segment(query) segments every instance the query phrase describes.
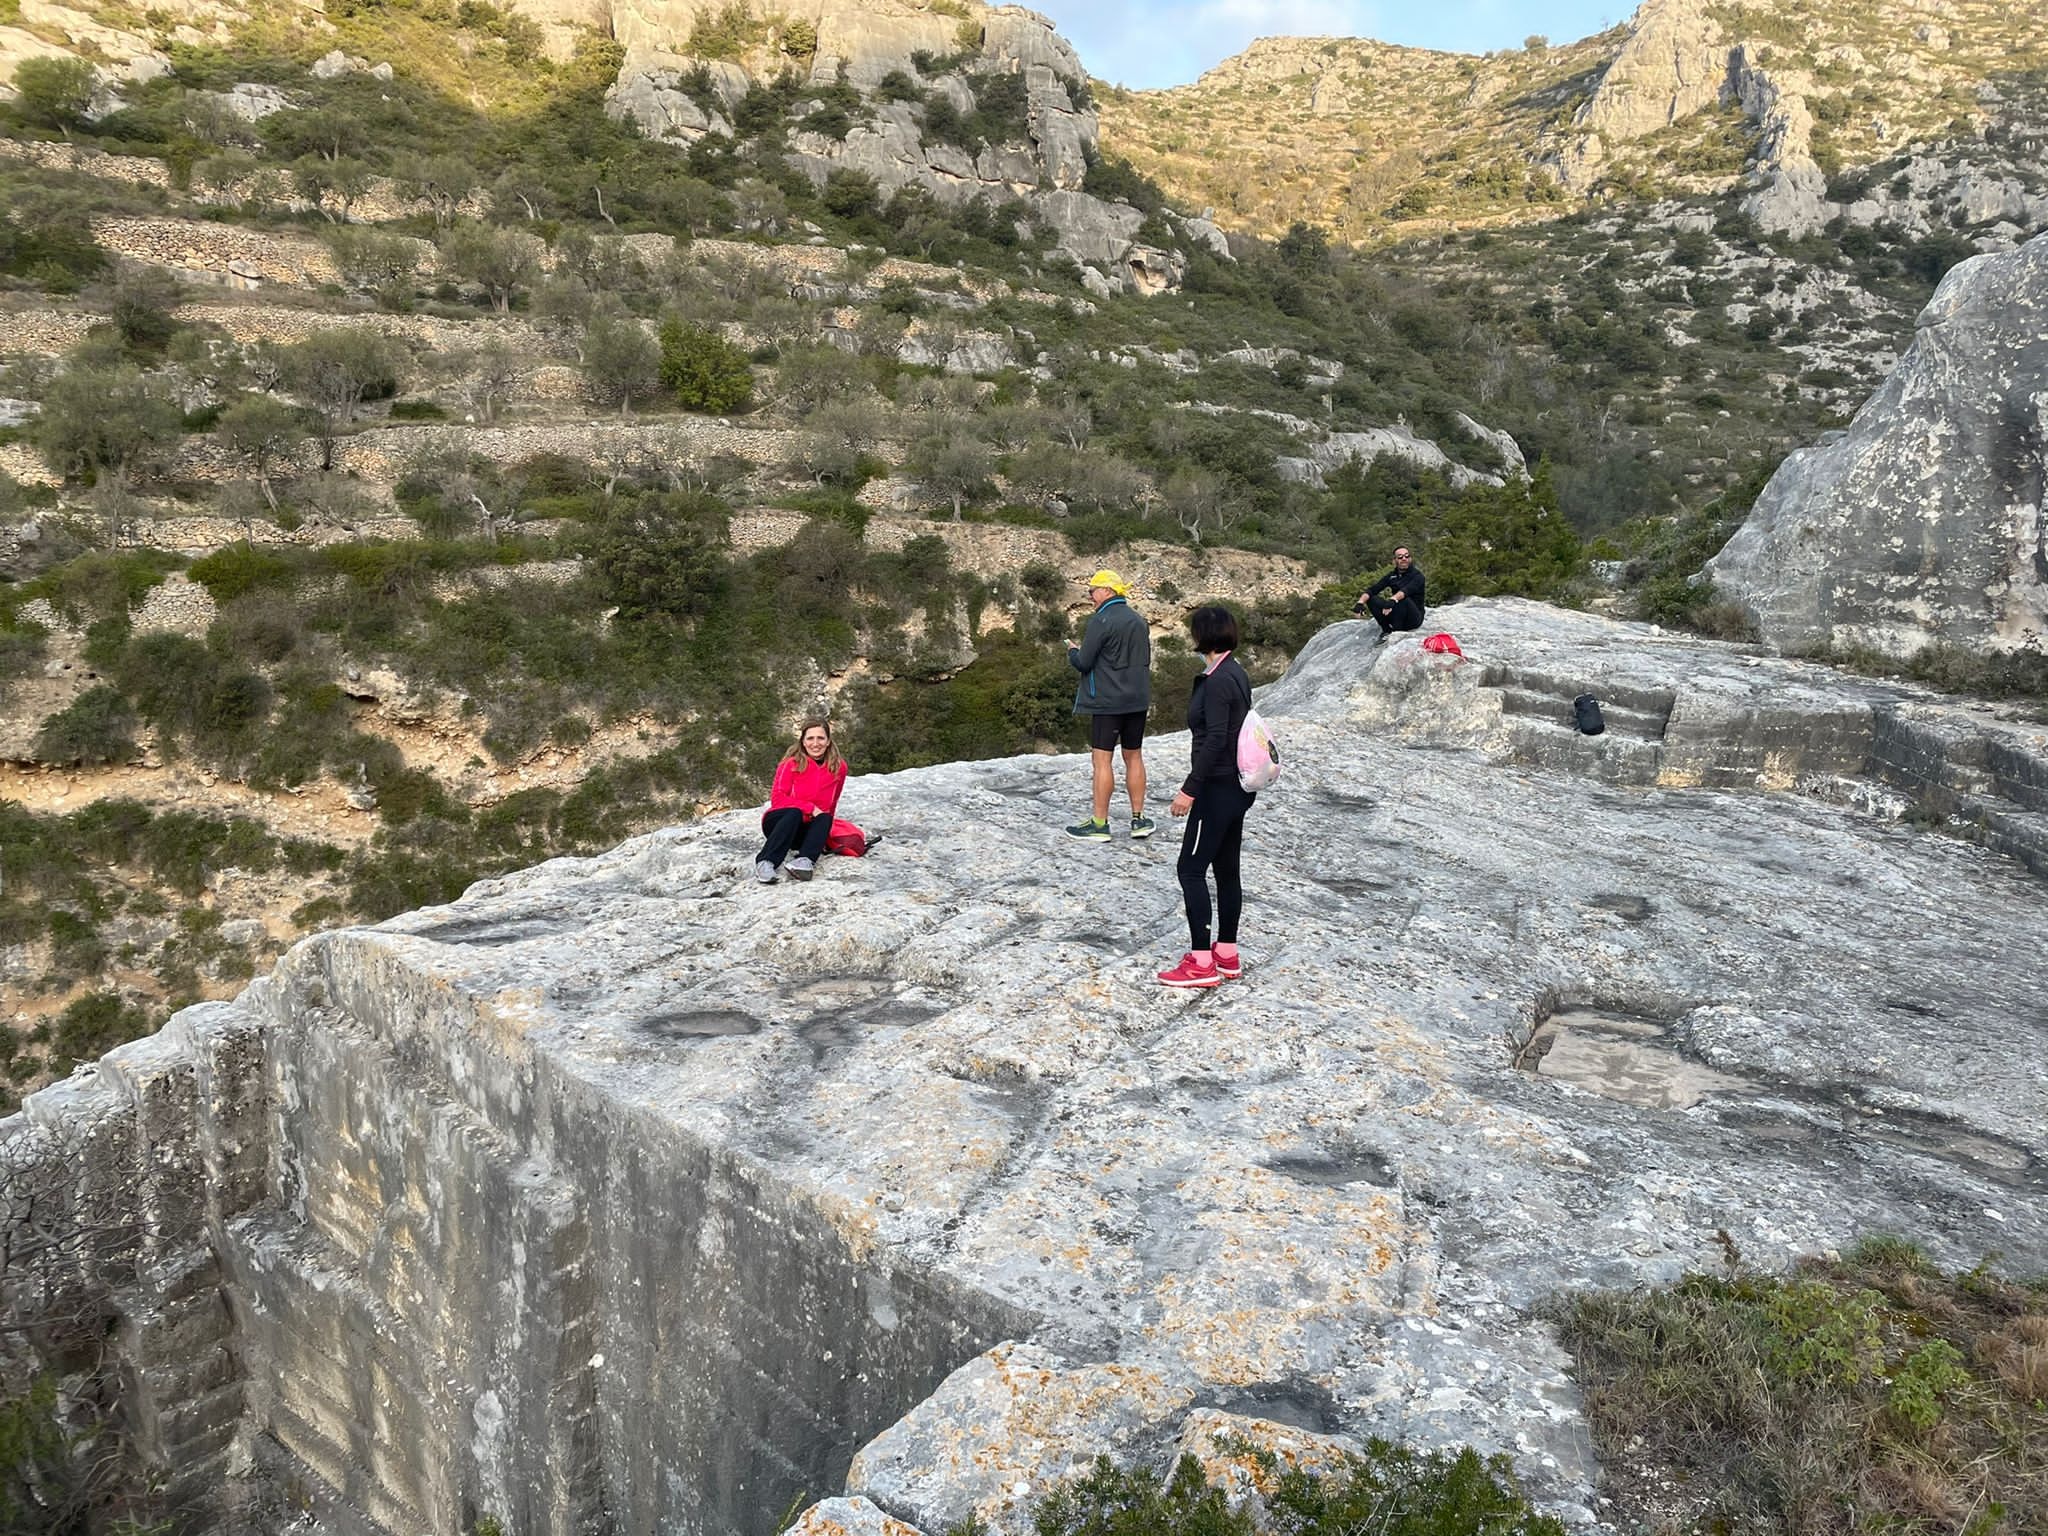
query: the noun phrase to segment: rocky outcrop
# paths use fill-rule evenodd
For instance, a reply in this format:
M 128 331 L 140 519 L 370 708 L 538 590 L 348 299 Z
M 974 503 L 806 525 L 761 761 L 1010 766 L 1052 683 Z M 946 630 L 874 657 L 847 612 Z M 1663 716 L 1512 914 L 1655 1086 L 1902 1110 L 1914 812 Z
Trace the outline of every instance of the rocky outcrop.
M 1757 62 L 1753 46 L 1745 44 L 1730 57 L 1729 84 L 1750 120 L 1757 125 L 1758 141 L 1752 161 L 1753 190 L 1744 199 L 1743 208 L 1765 232 L 1801 237 L 1818 232 L 1838 211 L 1827 199 L 1827 179 L 1813 154 L 1814 119 L 1803 95 L 1788 88 Z
M 1721 24 L 1699 0 L 1647 0 L 1631 21 L 1629 36 L 1573 119 L 1578 136 L 1564 147 L 1556 164 L 1563 182 L 1573 192 L 1591 191 L 1610 145 L 1635 141 L 1716 104 L 1728 89 L 1729 47 Z
M 1827 181 L 1812 152 L 1813 118 L 1803 96 L 1763 67 L 1755 43 L 1731 40 L 1715 12 L 1699 0 L 1649 0 L 1636 14 L 1626 41 L 1574 118 L 1574 135 L 1555 146 L 1545 159 L 1568 189 L 1583 193 L 1594 190 L 1616 147 L 1639 140 L 1730 99 L 1739 102 L 1758 133 L 1744 208 L 1766 232 L 1803 236 L 1817 231 L 1838 211 L 1826 201 Z
M 955 15 L 902 0 L 812 0 L 793 8 L 752 0 L 752 30 L 715 60 L 691 54 L 727 7 L 712 0 L 628 0 L 614 11 L 613 33 L 628 51 L 608 98 L 608 110 L 637 122 L 650 136 L 683 144 L 734 131 L 733 115 L 751 83 L 795 69 L 817 87 L 843 82 L 864 94 L 858 119 L 828 132 L 806 131 L 800 115 L 791 127 L 790 156 L 819 185 L 842 169 L 870 177 L 885 195 L 915 185 L 948 202 L 1023 200 L 1056 231 L 1058 250 L 1093 272 L 1092 289 L 1148 295 L 1177 288 L 1185 264 L 1182 255 L 1136 243 L 1143 215 L 1123 205 L 1105 203 L 1080 191 L 1098 147 L 1097 118 L 1086 97 L 1087 75 L 1072 47 L 1043 15 L 1016 6 L 964 7 Z M 893 72 L 965 117 L 976 110 L 975 80 L 983 75 L 1022 76 L 1025 94 L 1024 125 L 1016 138 L 964 146 L 927 132 L 925 105 L 875 95 L 875 88 Z M 1185 237 L 1227 251 L 1214 227 L 1203 224 Z M 799 50 L 813 36 L 815 51 Z
M 2048 521 L 2044 521 L 2044 478 L 2048 478 L 2048 237 L 2037 237 L 2016 252 L 1977 257 L 1951 271 L 1920 318 L 1914 342 L 1897 369 L 1842 435 L 1788 457 L 1758 500 L 1746 524 L 1706 568 L 1714 581 L 1753 613 L 1766 639 L 1783 649 L 1862 645 L 1901 656 L 1938 642 L 1977 652 L 2009 651 L 2048 644 Z
M 1322 433 L 1302 422 L 1307 432 L 1306 455 L 1281 457 L 1277 466 L 1283 479 L 1322 488 L 1327 475 L 1349 464 L 1363 470 L 1382 457 L 1391 457 L 1416 468 L 1440 474 L 1455 488 L 1462 489 L 1479 483 L 1498 487 L 1504 483 L 1502 476 L 1475 471 L 1453 461 L 1438 444 L 1416 435 L 1403 424 L 1352 431 Z M 1474 433 L 1493 444 L 1491 434 Z
M 477 886 L 457 903 L 305 941 L 237 1003 L 193 1008 L 0 1124 L 0 1168 L 51 1193 L 32 1213 L 42 1274 L 0 1279 L 8 1327 L 85 1320 L 152 1465 L 204 1512 L 247 1491 L 231 1446 L 357 1531 L 469 1531 L 486 1515 L 529 1536 L 570 1536 L 601 1511 L 621 1529 L 773 1533 L 799 1491 L 844 1490 L 795 1529 L 875 1531 L 978 1512 L 1003 1536 L 1028 1531 L 1028 1504 L 1095 1444 L 1135 1458 L 1215 1450 L 1219 1413 L 1289 1419 L 1305 1459 L 1366 1433 L 1507 1451 L 1546 1502 L 1584 1511 L 1595 1471 L 1564 1356 L 1536 1305 L 1559 1290 L 1656 1282 L 1718 1263 L 1720 1230 L 1761 1265 L 1907 1227 L 1943 1262 L 2048 1263 L 2048 1084 L 2010 1066 L 2038 1052 L 2037 977 L 1981 956 L 2039 954 L 2048 937 L 2038 881 L 1990 846 L 1910 831 L 1903 813 L 1966 815 L 2015 840 L 2048 822 L 2048 739 L 1896 688 L 1530 603 L 1440 608 L 1467 662 L 1348 623 L 1324 632 L 1261 701 L 1289 756 L 1247 832 L 1246 977 L 1213 995 L 1163 994 L 1149 975 L 1184 939 L 1170 845 L 1118 843 L 1079 854 L 1059 831 L 1087 774 L 1080 757 L 1029 757 L 854 779 L 844 810 L 884 838 L 865 861 L 829 861 L 812 885 L 760 887 L 744 876 L 759 830 L 746 809 Z M 1570 730 L 1572 692 L 1608 699 L 1608 736 Z M 1159 777 L 1187 747 L 1172 734 L 1146 744 Z

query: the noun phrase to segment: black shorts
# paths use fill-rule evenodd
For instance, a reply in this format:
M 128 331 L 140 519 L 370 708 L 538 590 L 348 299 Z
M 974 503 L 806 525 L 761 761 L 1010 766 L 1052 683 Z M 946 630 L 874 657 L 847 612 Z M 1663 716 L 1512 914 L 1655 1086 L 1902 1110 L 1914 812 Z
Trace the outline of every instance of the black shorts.
M 1125 751 L 1136 751 L 1142 744 L 1147 715 L 1144 711 L 1122 714 L 1097 714 L 1090 717 L 1090 744 L 1092 749 L 1105 751 L 1114 749 L 1120 744 Z

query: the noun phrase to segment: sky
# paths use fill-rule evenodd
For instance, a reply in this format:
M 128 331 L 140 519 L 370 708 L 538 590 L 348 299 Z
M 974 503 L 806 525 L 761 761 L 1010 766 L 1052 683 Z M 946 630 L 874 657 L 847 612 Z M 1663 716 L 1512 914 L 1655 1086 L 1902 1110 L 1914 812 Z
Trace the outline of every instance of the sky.
M 1052 18 L 1095 77 L 1140 89 L 1184 84 L 1262 35 L 1364 36 L 1390 43 L 1476 53 L 1520 46 L 1528 36 L 1540 33 L 1557 42 L 1576 41 L 1632 14 L 1635 0 L 1191 0 L 1026 0 Z

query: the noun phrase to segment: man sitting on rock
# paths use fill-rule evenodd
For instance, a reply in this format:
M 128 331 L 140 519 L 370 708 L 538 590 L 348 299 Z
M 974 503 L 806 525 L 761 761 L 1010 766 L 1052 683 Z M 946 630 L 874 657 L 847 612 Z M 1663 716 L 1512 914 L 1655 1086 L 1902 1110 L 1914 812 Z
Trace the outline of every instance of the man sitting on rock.
M 1413 565 L 1410 551 L 1404 547 L 1394 551 L 1394 568 L 1363 593 L 1353 608 L 1354 615 L 1369 612 L 1378 624 L 1382 642 L 1390 632 L 1417 630 L 1423 622 L 1425 583 L 1423 573 Z

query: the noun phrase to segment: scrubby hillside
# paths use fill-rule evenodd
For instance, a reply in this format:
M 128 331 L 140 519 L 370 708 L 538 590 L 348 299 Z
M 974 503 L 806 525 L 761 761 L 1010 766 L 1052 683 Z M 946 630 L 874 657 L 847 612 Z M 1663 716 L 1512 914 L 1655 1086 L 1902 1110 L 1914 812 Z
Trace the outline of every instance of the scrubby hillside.
M 1100 92 L 1104 140 L 1188 207 L 1209 208 L 1224 227 L 1275 236 L 1300 219 L 1354 241 L 1548 218 L 1584 200 L 1747 192 L 1763 193 L 1763 223 L 1806 234 L 1840 211 L 1856 224 L 1915 219 L 1893 201 L 1962 225 L 2040 225 L 2039 110 L 2048 58 L 2048 25 L 2036 7 L 1985 0 L 1867 0 L 1826 6 L 1808 0 L 1647 0 L 1626 24 L 1571 44 L 1530 36 L 1524 48 L 1471 57 L 1341 38 L 1266 38 L 1177 90 Z M 1870 195 L 1916 160 L 1909 186 L 1869 207 Z

